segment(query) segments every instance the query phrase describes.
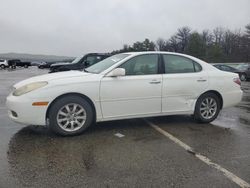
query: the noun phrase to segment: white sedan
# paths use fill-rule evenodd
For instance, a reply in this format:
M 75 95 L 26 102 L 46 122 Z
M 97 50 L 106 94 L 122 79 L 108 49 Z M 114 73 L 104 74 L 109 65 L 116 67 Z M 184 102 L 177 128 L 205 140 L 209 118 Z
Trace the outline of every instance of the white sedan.
M 235 105 L 241 101 L 242 95 L 241 84 L 237 74 L 224 72 L 201 60 L 194 57 L 182 54 L 165 52 L 136 52 L 132 53 L 123 53 L 112 56 L 82 71 L 71 71 L 44 75 L 31 78 L 20 82 L 14 85 L 14 90 L 7 98 L 7 105 L 10 119 L 23 124 L 48 125 L 55 132 L 62 135 L 73 135 L 81 133 L 95 122 L 132 118 L 186 114 L 194 115 L 194 118 L 200 122 L 207 123 L 215 119 L 222 108 Z

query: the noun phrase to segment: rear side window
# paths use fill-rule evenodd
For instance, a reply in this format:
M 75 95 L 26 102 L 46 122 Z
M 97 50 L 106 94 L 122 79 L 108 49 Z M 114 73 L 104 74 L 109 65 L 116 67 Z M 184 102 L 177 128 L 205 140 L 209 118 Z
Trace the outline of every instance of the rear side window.
M 165 66 L 165 73 L 170 73 L 168 74 L 175 73 L 189 73 L 198 72 L 202 70 L 202 67 L 197 63 L 192 60 L 185 57 L 180 56 L 176 55 L 163 55 L 164 62 Z

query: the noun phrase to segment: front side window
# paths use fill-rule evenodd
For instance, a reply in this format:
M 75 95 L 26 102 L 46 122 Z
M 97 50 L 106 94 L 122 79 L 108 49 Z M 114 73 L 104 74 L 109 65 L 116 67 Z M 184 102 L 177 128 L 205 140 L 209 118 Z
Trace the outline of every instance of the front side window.
M 144 55 L 141 55 L 134 57 L 126 62 L 120 66 L 120 68 L 124 68 L 126 72 L 126 75 L 144 75 L 157 74 L 158 72 L 158 55 L 156 54 L 148 54 Z
M 190 59 L 181 56 L 173 55 L 167 54 L 169 55 L 163 55 L 164 62 L 165 66 L 165 73 L 188 73 L 197 72 L 201 71 L 202 68 L 201 67 L 198 63 L 196 63 Z

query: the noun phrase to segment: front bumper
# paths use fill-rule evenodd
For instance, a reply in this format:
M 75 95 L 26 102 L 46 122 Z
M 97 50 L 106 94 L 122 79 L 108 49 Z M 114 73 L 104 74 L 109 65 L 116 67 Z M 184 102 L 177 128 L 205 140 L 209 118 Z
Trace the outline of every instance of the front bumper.
M 7 98 L 6 105 L 8 109 L 8 112 L 9 118 L 16 122 L 23 124 L 34 125 L 46 125 L 46 114 L 48 106 L 32 106 L 32 103 L 35 102 L 40 101 L 38 100 L 30 99 L 26 97 L 22 96 L 17 97 L 10 94 Z

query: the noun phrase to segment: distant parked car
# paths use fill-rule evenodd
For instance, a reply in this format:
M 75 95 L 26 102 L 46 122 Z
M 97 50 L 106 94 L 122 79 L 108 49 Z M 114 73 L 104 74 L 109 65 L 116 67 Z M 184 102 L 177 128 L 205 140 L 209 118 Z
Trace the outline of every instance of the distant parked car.
M 27 68 L 31 66 L 31 62 L 25 61 L 19 61 L 18 63 L 17 61 L 17 66 Z
M 31 61 L 31 66 L 37 66 L 37 67 L 45 62 L 41 61 L 33 61 L 32 63 Z
M 236 72 L 239 70 L 237 69 L 227 65 L 221 64 L 215 64 L 212 66 L 214 66 L 219 69 L 224 71 L 231 72 Z
M 8 61 L 6 60 L 0 59 L 0 69 L 4 69 L 8 67 Z
M 242 65 L 238 65 L 236 68 L 240 71 L 238 72 L 240 75 L 240 79 L 243 81 L 247 81 L 245 80 L 250 79 L 250 64 L 240 64 Z
M 52 66 L 50 65 L 59 64 L 64 63 L 60 61 L 55 61 L 57 62 L 54 61 L 52 62 L 42 62 L 39 66 L 38 64 L 38 68 L 43 69 L 48 69 Z M 69 63 L 70 62 L 63 62 L 65 63 Z
M 21 61 L 20 60 L 12 59 L 13 60 L 8 60 L 8 64 L 10 68 L 11 67 L 13 69 L 17 68 L 16 67 L 17 61 Z
M 219 69 L 223 71 L 231 72 L 236 73 L 238 74 L 241 80 L 242 81 L 246 81 L 249 76 L 247 78 L 247 74 L 245 70 L 244 72 L 244 69 L 245 65 L 240 65 L 237 67 L 242 67 L 240 69 L 232 67 L 228 65 L 220 64 L 216 64 L 212 65 Z
M 26 61 L 22 61 L 18 59 L 11 59 L 13 60 L 8 60 L 9 67 L 10 66 L 13 68 L 18 67 L 16 66 L 21 67 L 27 68 L 32 65 L 31 64 L 31 63 Z
M 83 69 L 95 64 L 98 62 L 103 60 L 110 56 L 109 54 L 95 53 L 90 53 L 83 56 L 79 57 L 75 59 L 75 60 L 70 63 L 60 63 L 54 64 L 50 66 L 50 73 L 57 72 L 73 70 L 83 70 Z
M 39 66 L 38 64 L 38 68 L 42 69 L 46 68 L 50 68 L 51 65 L 57 62 L 45 62 L 41 63 Z

